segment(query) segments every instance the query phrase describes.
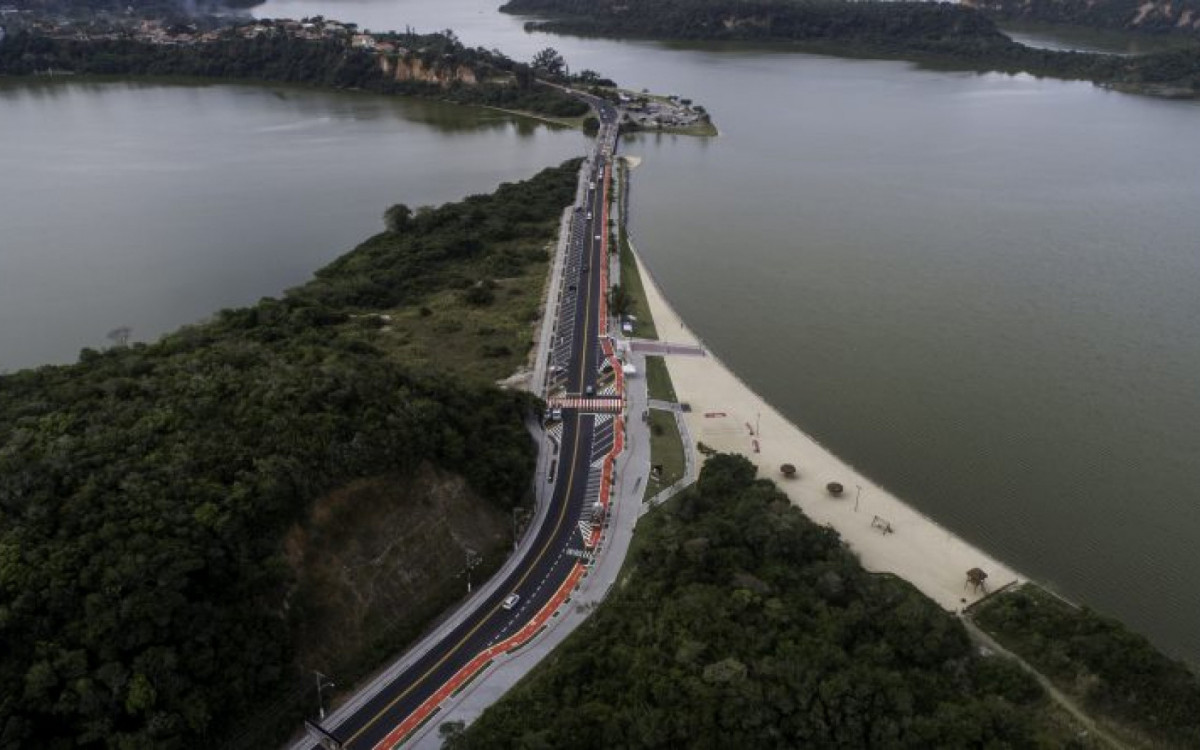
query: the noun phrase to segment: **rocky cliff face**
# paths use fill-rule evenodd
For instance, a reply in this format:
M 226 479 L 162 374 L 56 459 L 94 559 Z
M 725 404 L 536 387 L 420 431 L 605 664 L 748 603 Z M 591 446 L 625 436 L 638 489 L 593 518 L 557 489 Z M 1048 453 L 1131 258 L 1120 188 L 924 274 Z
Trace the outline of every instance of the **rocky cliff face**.
M 385 56 L 379 58 L 380 66 L 385 75 L 391 76 L 397 81 L 415 81 L 447 86 L 456 82 L 474 85 L 478 83 L 478 77 L 473 69 L 465 65 L 428 65 L 417 55 L 402 55 L 396 58 Z
M 979 10 L 993 17 L 1001 19 L 1063 23 L 1100 28 L 1163 32 L 1179 32 L 1200 35 L 1200 0 L 962 0 L 962 4 Z

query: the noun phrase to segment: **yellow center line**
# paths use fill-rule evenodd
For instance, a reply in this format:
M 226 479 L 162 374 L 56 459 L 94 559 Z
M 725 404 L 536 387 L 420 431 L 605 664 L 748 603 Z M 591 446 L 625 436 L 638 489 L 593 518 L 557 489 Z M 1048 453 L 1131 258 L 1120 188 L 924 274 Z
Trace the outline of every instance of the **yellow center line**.
M 346 741 L 347 746 L 353 743 L 377 722 L 400 701 L 426 680 L 448 660 L 459 651 L 471 637 L 500 610 L 499 603 L 467 633 L 440 659 L 408 687 L 393 699 Z M 581 432 L 579 428 L 577 415 L 577 427 L 573 446 L 571 465 L 565 492 L 553 532 L 513 588 L 518 590 L 524 583 L 550 548 L 560 529 L 565 518 L 575 479 Z M 589 337 L 592 303 L 592 291 L 593 285 L 589 282 L 585 310 L 585 323 L 583 335 L 585 342 Z M 586 369 L 589 346 L 585 345 L 582 350 L 581 379 Z

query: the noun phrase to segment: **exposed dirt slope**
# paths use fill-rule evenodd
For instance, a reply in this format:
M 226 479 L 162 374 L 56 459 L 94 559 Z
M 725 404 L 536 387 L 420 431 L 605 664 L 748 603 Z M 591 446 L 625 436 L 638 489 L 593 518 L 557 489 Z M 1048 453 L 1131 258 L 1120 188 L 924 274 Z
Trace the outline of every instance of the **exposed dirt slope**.
M 358 482 L 318 500 L 307 524 L 292 528 L 286 539 L 287 561 L 300 582 L 290 598 L 291 605 L 308 607 L 301 621 L 298 641 L 300 666 L 337 676 L 339 685 L 349 685 L 352 678 L 372 667 L 394 647 L 417 635 L 417 628 L 466 593 L 464 570 L 468 549 L 481 555 L 484 562 L 471 573 L 477 583 L 501 562 L 511 546 L 510 516 L 472 493 L 461 478 L 425 466 L 414 480 L 381 477 Z

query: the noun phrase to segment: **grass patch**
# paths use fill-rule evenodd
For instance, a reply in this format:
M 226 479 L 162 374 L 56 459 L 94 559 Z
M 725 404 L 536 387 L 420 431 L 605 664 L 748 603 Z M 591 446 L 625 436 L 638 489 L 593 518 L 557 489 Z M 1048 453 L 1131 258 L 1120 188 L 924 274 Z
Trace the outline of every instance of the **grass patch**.
M 647 484 L 646 498 L 652 497 L 662 490 L 671 486 L 683 478 L 686 464 L 683 444 L 674 413 L 655 409 L 649 409 L 649 422 L 651 438 L 651 465 L 662 467 L 657 477 L 652 472 Z
M 524 118 L 535 120 L 553 126 L 569 129 L 582 130 L 584 121 L 590 114 L 573 117 L 565 117 L 542 114 L 530 110 L 503 108 L 483 104 L 484 108 Z
M 660 356 L 647 356 L 645 360 L 647 385 L 650 399 L 666 401 L 674 403 L 678 401 L 664 358 Z
M 468 380 L 492 382 L 505 378 L 527 365 L 529 351 L 534 342 L 549 260 L 539 259 L 528 261 L 517 275 L 495 280 L 490 303 L 472 304 L 462 290 L 445 290 L 426 296 L 419 304 L 389 310 L 390 321 L 361 321 L 360 325 L 371 342 L 385 351 L 389 357 L 411 368 L 447 372 Z

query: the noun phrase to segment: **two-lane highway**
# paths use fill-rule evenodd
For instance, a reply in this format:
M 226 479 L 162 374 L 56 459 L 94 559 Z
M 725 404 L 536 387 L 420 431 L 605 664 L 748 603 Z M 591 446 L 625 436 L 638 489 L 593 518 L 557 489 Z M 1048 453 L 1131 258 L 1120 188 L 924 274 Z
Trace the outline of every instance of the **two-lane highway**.
M 560 425 L 555 426 L 558 450 L 554 482 L 544 523 L 536 530 L 535 540 L 499 587 L 474 607 L 452 630 L 346 717 L 335 712 L 322 728 L 348 748 L 367 749 L 404 739 L 395 733 L 414 713 L 436 699 L 443 686 L 488 648 L 513 636 L 539 612 L 565 583 L 586 544 L 580 522 L 587 523 L 597 484 L 597 451 L 607 451 L 611 444 L 611 425 L 602 416 L 564 408 Z M 569 395 L 590 395 L 598 386 L 602 360 L 600 337 L 604 329 L 603 312 L 606 308 L 601 265 L 607 263 L 605 218 L 610 154 L 615 145 L 616 111 L 606 102 L 588 99 L 600 112 L 602 127 L 592 159 L 586 164 L 584 178 L 588 184 L 585 204 L 576 208 L 565 260 L 564 290 L 556 312 L 562 325 L 556 333 L 564 345 L 555 348 L 557 380 Z

